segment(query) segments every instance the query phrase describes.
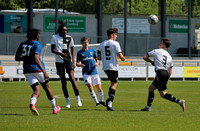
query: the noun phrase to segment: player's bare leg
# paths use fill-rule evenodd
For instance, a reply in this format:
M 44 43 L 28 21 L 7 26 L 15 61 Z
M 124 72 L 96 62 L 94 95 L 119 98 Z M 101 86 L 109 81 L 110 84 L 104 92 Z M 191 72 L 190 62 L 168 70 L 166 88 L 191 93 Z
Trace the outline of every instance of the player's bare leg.
M 60 106 L 56 106 L 56 102 L 51 89 L 49 86 L 49 84 L 47 80 L 46 82 L 42 83 L 41 84 L 46 93 L 47 97 L 48 98 L 50 103 L 52 106 L 53 110 L 53 114 L 57 114 L 61 109 Z
M 90 92 L 90 94 L 96 104 L 96 106 L 99 106 L 99 102 L 97 98 L 96 94 L 93 87 L 91 83 L 90 83 L 88 84 L 87 85 L 87 86 Z
M 31 87 L 33 91 L 33 92 L 30 102 L 29 107 L 33 115 L 34 115 L 38 116 L 39 114 L 39 112 L 38 112 L 36 107 L 35 106 L 36 102 L 37 104 L 37 99 L 40 95 L 40 90 L 39 83 L 34 83 L 36 84 L 31 85 Z
M 65 75 L 65 72 L 60 73 L 58 74 L 60 78 L 62 86 L 62 90 L 65 98 L 66 100 L 66 108 L 70 108 L 70 102 L 69 95 L 67 87 L 67 83 Z
M 96 86 L 98 93 L 99 99 L 99 103 L 103 105 L 104 106 L 106 106 L 106 103 L 104 101 L 104 96 L 101 84 L 100 84 L 96 85 Z

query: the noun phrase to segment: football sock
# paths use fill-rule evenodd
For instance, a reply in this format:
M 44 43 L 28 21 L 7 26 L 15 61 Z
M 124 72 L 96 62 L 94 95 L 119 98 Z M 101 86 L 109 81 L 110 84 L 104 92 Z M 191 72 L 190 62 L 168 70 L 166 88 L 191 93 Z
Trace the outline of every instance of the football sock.
M 80 95 L 76 96 L 76 100 L 79 101 L 80 101 L 80 96 L 78 96 Z
M 99 102 L 97 98 L 96 94 L 93 90 L 92 92 L 90 92 L 91 97 L 92 97 L 95 102 L 95 103 L 99 103 Z
M 70 101 L 70 99 L 68 98 L 66 98 L 66 102 Z
M 179 103 L 180 100 L 173 96 L 173 95 L 166 93 L 164 96 L 164 98 L 170 101 L 177 103 Z
M 37 98 L 36 97 L 32 97 L 30 101 L 30 104 L 31 102 L 34 106 L 37 102 Z
M 100 92 L 98 92 L 99 99 L 101 102 L 104 101 L 104 97 L 103 90 Z
M 78 96 L 79 96 L 79 90 L 78 89 L 74 89 L 75 95 Z
M 150 107 L 151 107 L 152 103 L 154 99 L 154 92 L 149 92 L 147 103 L 147 106 Z
M 51 100 L 49 100 L 49 101 L 52 106 L 53 110 L 57 110 L 56 105 L 56 103 L 55 98 Z
M 108 98 L 107 101 L 108 101 L 108 105 L 109 107 L 112 107 L 112 102 L 113 102 L 115 96 L 115 90 L 113 89 L 111 87 L 109 88 Z M 111 106 L 109 106 L 109 105 L 111 105 Z M 110 104 L 111 103 L 111 104 Z
M 112 101 L 109 101 L 108 103 L 108 107 L 112 107 Z

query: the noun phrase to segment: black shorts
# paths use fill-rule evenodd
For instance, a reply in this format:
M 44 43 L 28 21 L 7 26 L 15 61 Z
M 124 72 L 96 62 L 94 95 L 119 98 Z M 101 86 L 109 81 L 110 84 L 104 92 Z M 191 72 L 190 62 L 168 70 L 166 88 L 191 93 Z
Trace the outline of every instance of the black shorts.
M 65 73 L 69 73 L 71 70 L 75 70 L 74 69 L 72 62 L 66 63 L 68 64 L 64 63 L 57 63 L 56 61 L 56 67 L 58 76 L 59 75 L 63 75 L 64 74 L 65 76 Z
M 108 79 L 112 82 L 118 82 L 118 71 L 108 70 L 104 70 L 104 71 L 108 77 Z
M 158 70 L 157 72 L 156 70 L 156 75 L 155 80 L 151 83 L 159 90 L 157 91 L 162 91 L 167 89 L 167 82 L 169 78 L 169 75 L 168 71 L 164 70 Z

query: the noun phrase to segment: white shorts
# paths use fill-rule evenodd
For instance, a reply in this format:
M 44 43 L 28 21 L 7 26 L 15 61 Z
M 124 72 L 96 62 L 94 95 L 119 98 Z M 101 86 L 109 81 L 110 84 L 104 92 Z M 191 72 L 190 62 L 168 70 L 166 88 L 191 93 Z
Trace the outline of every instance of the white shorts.
M 98 74 L 96 75 L 86 75 L 84 74 L 83 76 L 85 85 L 89 84 L 93 84 L 91 85 L 95 86 L 99 84 L 101 84 L 101 80 Z
M 40 73 L 30 73 L 24 74 L 26 78 L 26 80 L 27 78 L 30 86 L 38 82 L 43 83 L 45 82 L 44 76 L 43 72 L 38 72 Z

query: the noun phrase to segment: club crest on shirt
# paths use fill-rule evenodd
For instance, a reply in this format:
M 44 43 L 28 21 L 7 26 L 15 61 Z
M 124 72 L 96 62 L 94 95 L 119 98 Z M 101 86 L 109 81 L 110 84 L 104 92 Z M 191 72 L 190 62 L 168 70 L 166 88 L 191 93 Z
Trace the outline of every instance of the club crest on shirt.
M 84 54 L 81 55 L 84 56 Z
M 90 52 L 90 55 L 93 55 L 93 52 Z

